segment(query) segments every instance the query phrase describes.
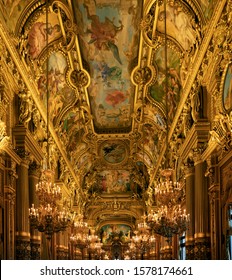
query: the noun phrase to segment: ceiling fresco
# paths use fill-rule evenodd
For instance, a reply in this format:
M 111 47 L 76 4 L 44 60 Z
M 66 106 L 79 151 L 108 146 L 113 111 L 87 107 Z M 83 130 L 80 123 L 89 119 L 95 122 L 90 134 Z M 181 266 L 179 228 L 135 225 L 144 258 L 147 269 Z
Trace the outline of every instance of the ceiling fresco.
M 15 47 L 20 53 L 29 76 L 36 86 L 36 91 L 31 93 L 39 109 L 32 112 L 33 132 L 42 146 L 47 135 L 37 136 L 46 122 L 45 112 L 48 107 L 49 112 L 50 130 L 60 153 L 58 159 L 61 175 L 69 189 L 71 178 L 75 178 L 75 193 L 80 196 L 79 201 L 96 211 L 96 199 L 107 201 L 100 208 L 99 213 L 104 214 L 104 209 L 108 211 L 112 204 L 113 198 L 125 199 L 124 204 L 117 206 L 117 215 L 129 215 L 126 209 L 137 199 L 143 199 L 152 183 L 155 171 L 162 163 L 165 150 L 168 120 L 170 128 L 176 115 L 185 89 L 186 75 L 201 39 L 200 31 L 212 15 L 215 1 L 195 1 L 167 0 L 167 70 L 165 65 L 164 1 L 148 0 L 83 0 L 49 1 L 49 11 L 46 10 L 46 1 L 22 1 L 0 0 L 1 17 L 9 30 L 22 39 Z M 115 231 L 122 230 L 123 238 L 127 238 L 129 230 L 124 224 Z M 102 234 L 106 232 L 105 243 L 110 238 L 109 225 L 102 228 Z M 224 102 L 227 109 L 230 105 L 225 95 Z M 35 123 L 39 114 L 40 124 Z M 46 12 L 48 12 L 48 25 L 46 21 Z M 230 75 L 231 65 L 226 75 Z M 48 35 L 48 46 L 46 39 Z
M 130 75 L 138 55 L 139 29 L 139 23 L 141 19 L 141 1 L 136 0 L 130 1 L 103 1 L 72 1 L 73 3 L 77 24 L 80 31 L 79 36 L 80 47 L 83 59 L 89 64 L 91 81 L 88 90 L 91 107 L 92 112 L 94 116 L 94 125 L 99 129 L 104 128 L 131 127 L 131 115 L 133 108 L 134 87 L 131 82 Z
M 118 240 L 123 243 L 129 242 L 131 233 L 131 228 L 127 225 L 119 224 L 113 225 L 115 224 L 106 224 L 108 225 L 104 225 L 100 230 L 100 234 L 101 240 L 103 244 L 110 244 L 115 241 L 119 241 Z
M 168 117 L 170 121 L 172 121 L 181 96 L 182 84 L 180 72 L 180 59 L 177 54 L 173 49 L 169 48 L 167 50 L 167 77 L 166 74 L 164 59 L 164 51 L 165 53 L 164 47 L 160 47 L 156 52 L 154 56 L 153 64 L 154 64 L 158 72 L 156 82 L 150 86 L 149 91 L 152 98 L 163 105 L 165 109 L 166 99 L 166 93 L 165 95 L 166 84 L 167 82 L 167 88 L 168 96 L 167 94 L 168 104 Z

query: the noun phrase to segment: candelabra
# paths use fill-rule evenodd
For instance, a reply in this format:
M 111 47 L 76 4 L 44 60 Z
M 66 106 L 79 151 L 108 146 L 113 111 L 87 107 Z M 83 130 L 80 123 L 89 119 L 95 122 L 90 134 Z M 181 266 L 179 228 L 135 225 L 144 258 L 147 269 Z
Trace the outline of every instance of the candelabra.
M 100 239 L 98 235 L 95 234 L 95 230 L 92 229 L 90 232 L 90 235 L 88 237 L 88 246 L 90 254 L 90 258 L 93 259 L 100 259 L 104 252 L 102 249 L 103 244 L 102 244 Z
M 32 206 L 29 210 L 29 214 L 30 222 L 31 226 L 37 229 L 41 232 L 45 232 L 47 238 L 50 239 L 53 233 L 59 232 L 65 230 L 67 226 L 69 220 L 69 216 L 67 211 L 64 209 L 60 212 L 57 207 L 53 207 L 49 204 L 46 206 L 41 205 L 39 208 L 34 208 L 34 204 L 32 204 Z
M 89 235 L 88 236 L 89 231 L 89 228 L 87 223 L 83 221 L 83 215 L 80 214 L 78 215 L 77 216 L 75 212 L 72 219 L 72 231 L 73 231 L 70 237 L 71 244 L 73 244 L 73 245 L 81 250 L 86 247 L 87 247 Z
M 181 197 L 183 194 L 183 184 L 179 182 L 175 181 L 172 180 L 173 174 L 174 173 L 172 169 L 168 168 L 161 171 L 161 177 L 162 175 L 161 181 L 155 187 L 155 194 L 157 202 L 161 204 L 162 205 L 174 204 L 178 204 L 180 201 Z
M 46 204 L 56 204 L 56 201 L 61 200 L 62 196 L 61 190 L 59 186 L 52 182 L 53 174 L 52 170 L 43 170 L 41 180 L 36 186 L 36 193 L 41 203 Z
M 60 189 L 61 188 L 52 183 L 52 171 L 48 170 L 43 171 L 41 180 L 36 186 L 36 194 L 38 197 L 40 202 L 40 206 L 36 209 L 33 203 L 32 206 L 29 210 L 29 218 L 31 226 L 38 230 L 38 231 L 43 232 L 46 234 L 47 239 L 51 239 L 52 235 L 57 232 L 64 231 L 68 225 L 70 219 L 68 211 L 64 209 L 60 211 L 57 206 L 57 201 L 62 199 L 62 195 Z
M 176 234 L 181 234 L 188 229 L 189 221 L 190 219 L 189 214 L 186 214 L 186 210 L 182 211 L 181 207 L 180 205 L 171 207 L 173 206 L 168 207 L 166 204 L 165 206 L 161 206 L 161 208 L 156 211 L 151 211 L 148 215 L 147 219 L 149 225 L 154 232 L 155 233 L 168 238 L 169 241 L 171 237 Z

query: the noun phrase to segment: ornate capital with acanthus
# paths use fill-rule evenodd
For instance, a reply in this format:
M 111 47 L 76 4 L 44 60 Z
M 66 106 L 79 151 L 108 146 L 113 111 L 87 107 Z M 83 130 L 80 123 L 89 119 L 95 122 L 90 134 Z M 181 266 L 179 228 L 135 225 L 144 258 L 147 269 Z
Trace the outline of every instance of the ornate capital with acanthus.
M 21 147 L 17 148 L 16 147 L 16 151 L 15 149 L 17 155 L 22 159 L 25 164 L 29 165 L 30 161 L 30 152 L 28 152 L 25 148 Z
M 192 158 L 188 157 L 186 161 L 184 163 L 183 169 L 185 176 L 186 177 L 192 175 L 190 174 L 194 174 L 194 162 Z
M 192 149 L 193 153 L 193 160 L 195 165 L 203 161 L 202 156 L 203 153 L 206 147 L 204 144 L 202 144 Z
M 34 161 L 30 163 L 29 168 L 29 175 L 35 176 L 39 178 L 41 173 L 41 166 Z

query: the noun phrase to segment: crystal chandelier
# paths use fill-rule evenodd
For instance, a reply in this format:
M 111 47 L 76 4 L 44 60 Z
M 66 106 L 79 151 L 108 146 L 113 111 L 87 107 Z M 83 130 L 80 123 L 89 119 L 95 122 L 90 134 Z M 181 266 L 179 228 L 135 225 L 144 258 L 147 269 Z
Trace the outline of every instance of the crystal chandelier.
M 33 203 L 32 206 L 29 210 L 29 217 L 31 226 L 38 230 L 38 231 L 43 232 L 46 234 L 47 239 L 51 239 L 51 236 L 55 233 L 65 230 L 68 224 L 69 220 L 69 216 L 68 212 L 64 209 L 60 212 L 57 207 L 53 206 L 48 203 L 46 206 L 40 205 L 40 207 L 39 208 L 35 208 Z
M 57 202 L 55 201 L 61 200 L 62 196 L 61 190 L 60 187 L 55 184 L 52 183 L 53 172 L 52 171 L 47 169 L 48 170 L 43 170 L 42 173 L 41 181 L 36 185 L 36 193 L 41 203 L 46 204 L 51 203 L 49 204 L 54 204 Z
M 98 235 L 95 234 L 95 230 L 91 229 L 90 234 L 88 237 L 88 247 L 91 257 L 92 258 L 97 259 L 101 259 L 103 254 L 104 254 L 104 250 L 102 249 L 103 243 L 101 243 L 101 241 Z
M 49 150 L 49 101 L 49 78 L 48 69 L 49 65 L 48 56 L 47 54 L 46 63 L 46 77 L 47 119 L 47 129 L 46 133 L 47 141 L 47 153 L 45 157 L 46 163 L 46 168 L 42 171 L 42 175 L 40 181 L 36 186 L 36 195 L 38 196 L 40 204 L 38 208 L 35 208 L 34 203 L 29 210 L 29 216 L 30 224 L 36 229 L 41 232 L 45 232 L 47 239 L 50 240 L 53 234 L 60 231 L 64 231 L 68 225 L 70 219 L 68 211 L 66 209 L 60 210 L 58 200 L 59 202 L 62 198 L 60 187 L 53 183 L 54 175 L 53 171 L 49 169 L 50 164 L 49 159 L 50 155 Z M 46 0 L 46 30 L 48 30 L 48 18 L 49 2 L 50 1 Z M 46 31 L 46 50 L 48 50 L 48 34 Z
M 60 201 L 62 198 L 60 187 L 55 184 L 53 184 L 52 179 L 52 172 L 49 170 L 43 170 L 41 180 L 36 186 L 36 194 L 38 197 L 40 202 L 40 206 L 36 209 L 33 203 L 32 206 L 29 210 L 29 218 L 31 226 L 41 232 L 45 232 L 47 238 L 50 239 L 53 233 L 57 232 L 64 231 L 68 225 L 70 218 L 68 211 L 64 208 L 61 210 L 59 210 L 57 201 Z
M 83 221 L 83 215 L 79 214 L 77 218 L 75 214 L 74 213 L 75 218 L 74 216 L 72 224 L 73 226 L 73 232 L 70 237 L 70 241 L 77 247 L 80 249 L 82 249 L 87 246 L 87 244 L 89 236 L 89 228 L 87 223 Z
M 165 206 L 161 206 L 157 211 L 151 211 L 148 215 L 147 219 L 150 227 L 154 232 L 155 233 L 168 238 L 168 241 L 173 235 L 177 234 L 181 234 L 187 230 L 188 228 L 189 223 L 190 219 L 189 214 L 186 214 L 186 210 L 182 210 L 180 205 L 167 207 L 169 206 L 166 205 Z
M 183 194 L 183 184 L 177 181 L 172 180 L 174 170 L 170 168 L 169 168 L 162 170 L 160 173 L 162 177 L 160 182 L 155 186 L 155 195 L 158 202 L 162 205 L 174 204 L 178 204 Z

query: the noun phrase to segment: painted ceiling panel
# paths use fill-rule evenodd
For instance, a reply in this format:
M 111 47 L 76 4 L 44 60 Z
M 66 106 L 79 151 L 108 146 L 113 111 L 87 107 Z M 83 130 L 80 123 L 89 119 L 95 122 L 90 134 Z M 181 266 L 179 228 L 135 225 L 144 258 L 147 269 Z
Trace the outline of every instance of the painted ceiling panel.
M 166 73 L 164 59 L 165 53 L 165 48 L 161 46 L 156 52 L 154 56 L 153 64 L 158 70 L 157 80 L 154 84 L 150 86 L 150 95 L 155 101 L 160 103 L 164 107 L 166 102 L 166 97 L 168 102 L 168 117 L 171 122 L 174 116 L 181 96 L 182 88 L 182 83 L 180 75 L 180 59 L 175 51 L 170 48 L 167 48 L 167 78 Z M 167 85 L 167 89 L 168 95 L 165 95 L 165 89 Z
M 134 95 L 134 87 L 131 82 L 130 75 L 133 68 L 134 62 L 138 54 L 139 24 L 141 17 L 141 7 L 142 1 L 135 0 L 127 1 L 89 1 L 82 0 L 78 1 L 73 1 L 74 10 L 79 31 L 79 41 L 83 58 L 89 65 L 90 69 L 91 82 L 88 90 L 91 109 L 94 116 L 94 125 L 99 130 L 108 128 L 112 129 L 120 127 L 131 127 L 131 121 L 132 103 Z

